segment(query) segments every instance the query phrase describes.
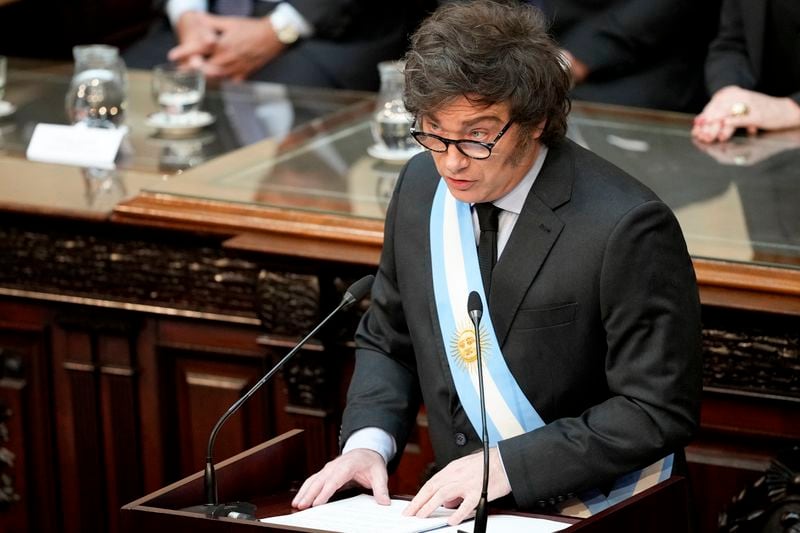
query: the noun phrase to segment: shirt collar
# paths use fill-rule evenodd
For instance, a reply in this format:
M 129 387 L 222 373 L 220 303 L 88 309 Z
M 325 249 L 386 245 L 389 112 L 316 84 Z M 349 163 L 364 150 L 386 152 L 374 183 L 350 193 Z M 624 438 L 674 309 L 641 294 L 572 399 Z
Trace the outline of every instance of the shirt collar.
M 492 203 L 505 211 L 509 211 L 519 215 L 526 199 L 544 163 L 548 150 L 546 145 L 540 144 L 539 151 L 536 160 L 524 177 L 515 187 L 504 196 Z

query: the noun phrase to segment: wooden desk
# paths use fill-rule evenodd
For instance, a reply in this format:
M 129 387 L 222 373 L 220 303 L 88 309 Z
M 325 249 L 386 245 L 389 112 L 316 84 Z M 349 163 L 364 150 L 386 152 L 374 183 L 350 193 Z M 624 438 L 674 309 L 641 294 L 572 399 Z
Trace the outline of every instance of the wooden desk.
M 381 249 L 384 212 L 400 165 L 368 157 L 370 94 L 287 91 L 298 121 L 286 136 L 237 145 L 221 99 L 211 143 L 201 144 L 201 156 L 183 169 L 163 165 L 161 140 L 142 121 L 152 109 L 145 74 L 132 72 L 131 120 L 133 152 L 123 158 L 113 179 L 94 177 L 74 168 L 28 163 L 22 156 L 33 123 L 58 117 L 70 69 L 53 82 L 35 65 L 9 80 L 8 98 L 18 106 L 17 114 L 0 122 L 0 364 L 0 400 L 14 412 L 6 421 L 16 457 L 13 486 L 21 501 L 0 512 L 1 520 L 43 531 L 117 531 L 115 510 L 122 504 L 201 468 L 206 435 L 217 416 L 332 305 L 348 282 L 374 270 Z M 689 116 L 576 104 L 569 123 L 572 137 L 642 179 L 672 206 L 681 221 L 696 267 L 704 309 L 707 378 L 700 435 L 688 451 L 695 497 L 709 532 L 721 505 L 763 469 L 774 452 L 799 437 L 800 232 L 798 216 L 800 145 L 796 132 L 733 141 L 732 151 L 710 154 L 695 147 L 688 136 Z M 221 459 L 296 426 L 306 429 L 310 470 L 334 453 L 358 312 L 332 325 L 231 423 L 216 445 Z M 424 414 L 394 482 L 394 492 L 413 492 L 431 455 Z M 252 97 L 272 95 L 276 87 L 257 85 Z M 35 512 L 41 506 L 61 510 L 50 515 Z

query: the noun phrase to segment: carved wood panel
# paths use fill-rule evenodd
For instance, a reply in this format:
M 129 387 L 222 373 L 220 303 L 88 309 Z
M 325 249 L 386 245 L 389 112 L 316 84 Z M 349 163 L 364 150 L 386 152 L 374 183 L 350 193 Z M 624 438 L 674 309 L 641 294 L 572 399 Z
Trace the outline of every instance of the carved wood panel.
M 251 328 L 226 327 L 177 321 L 167 321 L 159 325 L 156 355 L 159 371 L 162 375 L 160 391 L 165 465 L 167 479 L 171 481 L 204 469 L 207 443 L 214 424 L 239 398 L 259 381 L 265 372 L 265 358 L 256 341 L 258 331 Z M 214 462 L 219 461 L 262 442 L 274 433 L 268 412 L 270 388 L 268 384 L 243 405 L 241 409 L 228 420 L 219 432 L 213 451 Z
M 0 307 L 0 523 L 4 532 L 15 533 L 34 531 L 45 533 L 60 531 L 58 519 L 59 511 L 56 494 L 57 481 L 51 428 L 52 418 L 48 376 L 47 316 L 43 308 L 4 301 Z M 51 512 L 41 512 L 46 508 Z
M 138 371 L 135 349 L 139 326 L 135 318 L 81 310 L 71 310 L 58 317 L 53 332 L 53 369 L 57 427 L 57 437 L 63 507 L 64 532 L 118 532 L 118 510 L 121 505 L 144 493 L 142 476 L 137 383 L 136 378 Z

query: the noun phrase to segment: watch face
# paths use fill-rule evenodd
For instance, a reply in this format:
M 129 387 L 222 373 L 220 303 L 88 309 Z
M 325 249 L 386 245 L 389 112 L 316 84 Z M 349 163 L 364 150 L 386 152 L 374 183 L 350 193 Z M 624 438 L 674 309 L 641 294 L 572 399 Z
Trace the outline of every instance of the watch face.
M 290 25 L 287 25 L 280 28 L 276 28 L 276 33 L 278 38 L 282 43 L 287 44 L 291 44 L 297 41 L 299 37 L 299 33 L 295 28 Z

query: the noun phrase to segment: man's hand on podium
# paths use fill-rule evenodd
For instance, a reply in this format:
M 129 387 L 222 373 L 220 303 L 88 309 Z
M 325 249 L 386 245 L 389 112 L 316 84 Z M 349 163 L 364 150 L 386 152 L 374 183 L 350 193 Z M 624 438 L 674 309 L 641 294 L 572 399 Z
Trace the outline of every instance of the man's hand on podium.
M 450 516 L 447 522 L 451 525 L 457 525 L 469 516 L 475 509 L 480 498 L 483 467 L 483 454 L 478 452 L 453 461 L 431 478 L 420 490 L 402 514 L 409 516 L 427 517 L 440 506 L 451 508 L 458 507 L 457 511 Z M 488 501 L 492 501 L 511 493 L 511 488 L 496 446 L 489 449 L 489 470 Z
M 382 505 L 390 505 L 388 490 L 388 474 L 385 462 L 380 454 L 374 451 L 362 448 L 357 448 L 346 453 L 329 462 L 318 472 L 307 479 L 303 484 L 292 502 L 292 506 L 300 510 L 326 503 L 335 492 L 349 484 L 355 483 L 364 488 L 372 489 L 376 501 Z

